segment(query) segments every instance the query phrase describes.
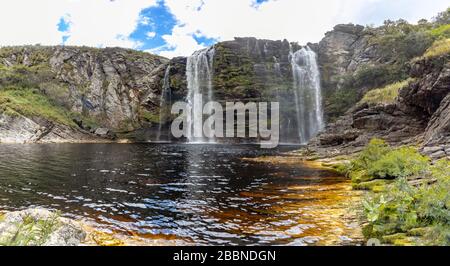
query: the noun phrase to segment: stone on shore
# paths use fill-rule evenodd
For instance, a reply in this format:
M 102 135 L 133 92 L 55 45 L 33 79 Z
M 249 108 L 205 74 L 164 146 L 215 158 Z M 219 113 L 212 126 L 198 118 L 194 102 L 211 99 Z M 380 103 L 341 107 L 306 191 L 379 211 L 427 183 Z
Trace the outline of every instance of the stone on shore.
M 80 223 L 67 218 L 61 217 L 56 213 L 43 209 L 30 209 L 6 213 L 0 216 L 0 245 L 29 246 L 77 246 L 82 244 L 86 238 L 86 233 Z

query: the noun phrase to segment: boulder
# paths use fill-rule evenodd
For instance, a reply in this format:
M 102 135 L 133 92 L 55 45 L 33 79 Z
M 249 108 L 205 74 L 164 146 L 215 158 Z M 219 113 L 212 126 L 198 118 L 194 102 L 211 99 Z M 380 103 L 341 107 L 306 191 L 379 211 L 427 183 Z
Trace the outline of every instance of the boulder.
M 45 209 L 29 209 L 21 211 L 10 212 L 3 215 L 0 221 L 0 245 L 4 244 L 13 245 L 46 246 L 77 246 L 82 244 L 85 240 L 87 235 L 80 223 L 70 219 L 58 216 L 58 214 Z
M 102 137 L 106 137 L 110 131 L 108 128 L 98 128 L 95 130 L 95 134 Z

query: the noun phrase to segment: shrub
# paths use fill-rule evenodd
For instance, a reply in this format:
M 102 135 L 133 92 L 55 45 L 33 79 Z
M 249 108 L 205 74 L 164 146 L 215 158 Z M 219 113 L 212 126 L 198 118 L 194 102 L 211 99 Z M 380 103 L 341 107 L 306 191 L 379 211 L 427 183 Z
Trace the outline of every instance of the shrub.
M 352 171 L 359 170 L 366 170 L 366 171 L 372 167 L 372 165 L 380 159 L 386 154 L 390 151 L 390 147 L 384 140 L 378 139 L 372 139 L 365 149 L 364 149 L 356 159 L 352 161 Z
M 408 77 L 407 70 L 403 65 L 399 64 L 380 64 L 382 65 L 369 66 L 365 66 L 360 69 L 349 78 L 345 79 L 344 85 L 345 87 L 362 88 L 368 88 L 370 89 L 380 87 L 392 83 L 406 79 Z
M 335 118 L 336 118 L 343 114 L 356 103 L 361 99 L 358 92 L 356 88 L 350 87 L 345 87 L 340 89 L 339 89 L 327 94 L 325 98 L 326 103 L 325 104 L 326 112 Z
M 391 186 L 388 193 L 378 194 L 372 197 L 369 197 L 363 201 L 364 208 L 367 219 L 370 224 L 369 228 L 365 230 L 366 237 L 379 237 L 388 234 L 393 234 L 399 232 L 405 232 L 410 229 L 414 228 L 418 226 L 418 217 L 417 212 L 414 207 L 414 204 L 417 199 L 416 196 L 416 189 L 408 184 L 405 178 L 400 178 Z
M 446 10 L 440 13 L 434 18 L 434 22 L 439 25 L 441 25 L 450 24 L 450 8 L 447 8 Z
M 431 30 L 430 32 L 432 36 L 438 39 L 441 38 L 450 38 L 450 24 L 446 24 Z
M 438 222 L 450 225 L 450 160 L 442 159 L 430 167 L 431 177 L 436 179 L 436 182 L 430 186 L 422 186 L 419 191 L 421 200 L 417 207 L 424 219 L 428 220 L 430 222 Z
M 404 20 L 393 21 L 387 20 L 378 30 L 378 34 L 374 35 L 371 40 L 372 44 L 379 46 L 380 54 L 384 62 L 392 62 L 394 61 L 400 64 L 406 63 L 411 59 L 422 54 L 433 42 L 433 38 L 431 34 L 428 30 L 428 24 L 423 24 L 413 25 Z
M 409 147 L 403 147 L 385 154 L 375 162 L 368 167 L 368 174 L 376 178 L 393 178 L 414 176 L 424 174 L 428 171 L 429 162 L 428 158 L 421 155 L 415 148 Z
M 382 165 L 384 170 L 394 169 L 392 175 L 400 176 L 393 183 L 379 193 L 367 196 L 363 201 L 364 211 L 368 224 L 362 231 L 367 238 L 377 237 L 388 243 L 401 244 L 418 244 L 413 241 L 420 241 L 419 244 L 438 245 L 450 245 L 450 196 L 448 192 L 450 188 L 450 160 L 442 159 L 431 166 L 426 158 L 418 154 L 415 149 L 404 147 L 388 153 L 374 164 L 374 168 L 378 167 L 377 163 L 381 161 L 395 162 Z M 417 187 L 408 184 L 407 175 L 417 175 L 435 183 L 430 184 L 425 183 L 421 186 Z M 404 167 L 412 168 L 406 170 Z M 374 180 L 373 182 L 383 180 Z M 407 237 L 414 236 L 415 238 Z

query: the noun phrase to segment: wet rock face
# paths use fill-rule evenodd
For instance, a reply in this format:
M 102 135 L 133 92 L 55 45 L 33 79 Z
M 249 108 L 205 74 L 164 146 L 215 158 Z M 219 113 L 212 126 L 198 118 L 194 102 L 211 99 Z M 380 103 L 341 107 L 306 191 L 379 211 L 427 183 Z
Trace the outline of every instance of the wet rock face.
M 254 38 L 236 38 L 232 41 L 220 42 L 214 46 L 215 51 L 213 65 L 214 70 L 213 75 L 214 97 L 216 101 L 237 100 L 245 101 L 248 100 L 257 100 L 272 99 L 275 89 L 281 87 L 292 87 L 292 72 L 289 54 L 291 50 L 296 51 L 302 47 L 294 43 L 290 43 L 286 40 L 281 41 L 261 40 Z M 187 93 L 186 73 L 186 63 L 187 59 L 184 57 L 178 57 L 171 60 L 170 82 L 173 95 L 176 99 L 183 99 Z
M 187 86 L 186 71 L 187 57 L 175 57 L 166 65 L 170 65 L 169 79 L 169 83 L 171 90 L 172 95 L 172 100 L 184 100 L 187 94 Z

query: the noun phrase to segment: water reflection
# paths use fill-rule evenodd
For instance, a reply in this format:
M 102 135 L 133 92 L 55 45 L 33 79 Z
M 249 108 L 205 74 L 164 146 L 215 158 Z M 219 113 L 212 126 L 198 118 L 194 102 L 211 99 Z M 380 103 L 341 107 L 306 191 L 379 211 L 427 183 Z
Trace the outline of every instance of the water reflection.
M 0 145 L 0 209 L 11 210 L 39 206 L 63 211 L 66 215 L 79 218 L 89 217 L 107 231 L 153 239 L 180 240 L 195 244 L 255 244 L 259 245 L 272 244 L 294 245 L 319 244 L 335 229 L 335 237 L 347 234 L 336 204 L 342 203 L 349 192 L 346 181 L 326 171 L 321 171 L 304 166 L 277 165 L 245 161 L 240 158 L 278 154 L 280 150 L 261 150 L 254 146 L 150 145 L 70 144 L 64 145 Z

